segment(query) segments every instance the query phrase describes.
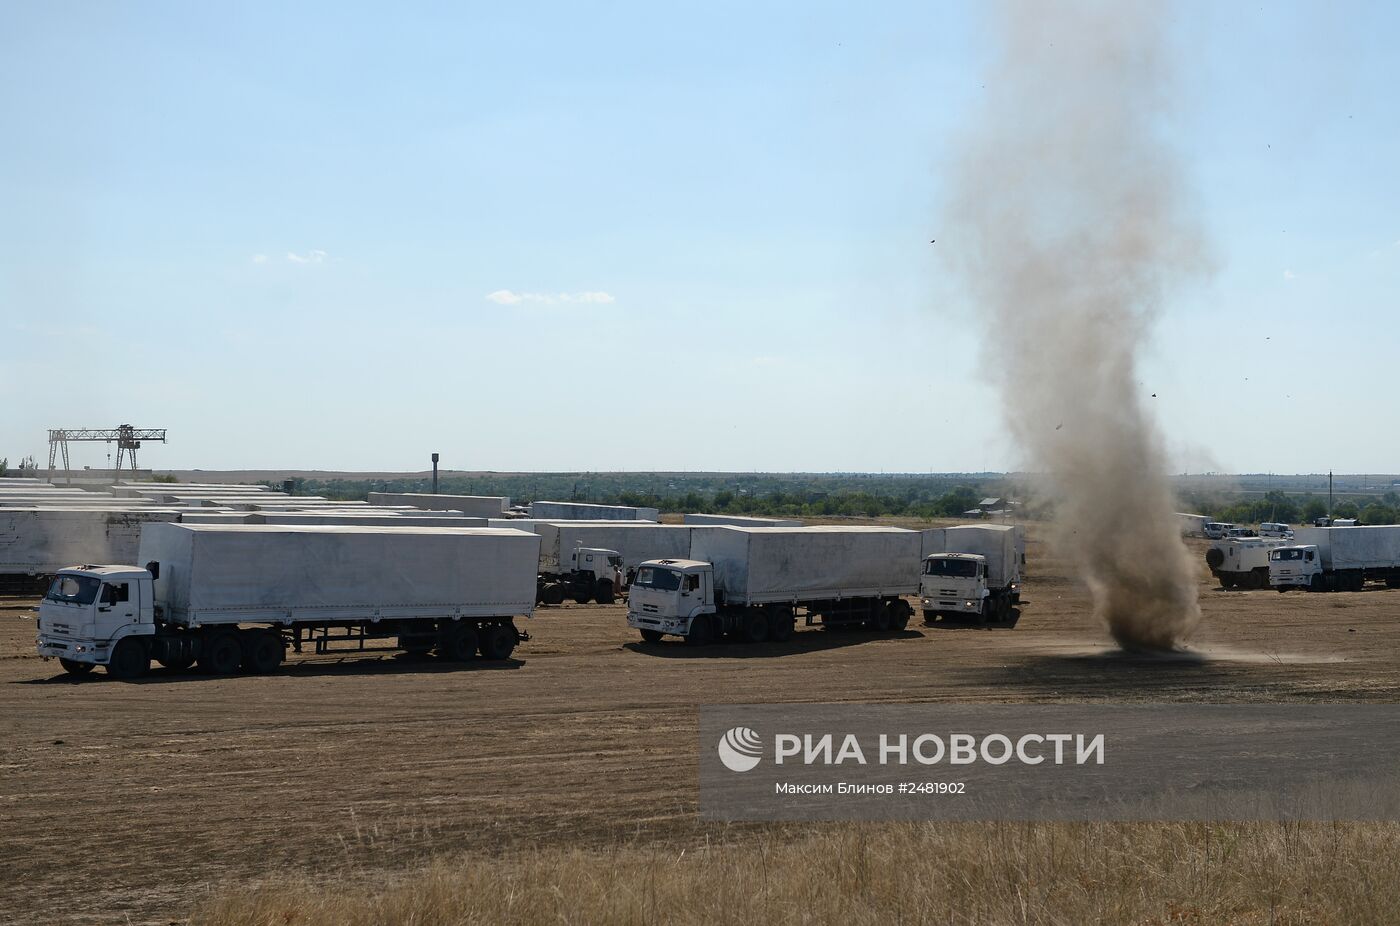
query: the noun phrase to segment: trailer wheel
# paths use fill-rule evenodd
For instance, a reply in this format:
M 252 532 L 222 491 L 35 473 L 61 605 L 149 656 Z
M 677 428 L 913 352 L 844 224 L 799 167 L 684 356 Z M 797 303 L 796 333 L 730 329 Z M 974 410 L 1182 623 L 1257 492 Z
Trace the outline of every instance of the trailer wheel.
M 890 615 L 890 630 L 900 632 L 907 628 L 913 610 L 903 599 L 897 599 L 889 602 L 887 607 Z
M 143 642 L 133 637 L 129 637 L 120 641 L 112 653 L 107 668 L 107 675 L 117 679 L 132 679 L 142 676 L 149 670 L 150 656 Z
M 689 632 L 685 638 L 686 643 L 693 646 L 703 646 L 712 643 L 716 636 L 713 617 L 703 615 L 692 619 Z
M 615 599 L 614 587 L 611 581 L 604 579 L 600 579 L 595 583 L 594 598 L 599 605 L 609 605 L 614 603 Z
M 580 605 L 587 605 L 591 600 L 592 596 L 586 587 L 579 587 L 570 592 L 569 597 L 576 603 Z
M 253 674 L 268 674 L 276 670 L 281 664 L 284 654 L 281 637 L 274 633 L 266 631 L 258 631 L 244 635 L 242 650 L 241 666 L 244 671 Z
M 540 595 L 541 603 L 549 605 L 559 605 L 563 603 L 566 597 L 564 588 L 562 584 L 555 582 L 545 585 Z
M 1223 573 L 1218 577 L 1222 588 L 1229 590 L 1235 588 L 1236 584 L 1236 578 L 1232 575 Z
M 446 625 L 440 632 L 437 653 L 440 657 L 451 661 L 464 662 L 474 657 L 478 644 L 478 634 L 474 627 L 459 622 Z
M 92 671 L 94 664 L 90 663 L 81 662 L 60 657 L 59 660 L 61 666 L 67 673 L 75 675 L 84 675 Z
M 769 639 L 775 642 L 785 642 L 791 639 L 795 633 L 795 619 L 790 610 L 782 609 L 772 613 L 769 617 Z
M 479 636 L 480 640 L 479 646 L 481 655 L 485 660 L 498 661 L 509 658 L 516 644 L 517 637 L 513 628 L 503 625 L 483 628 Z
M 200 667 L 211 674 L 222 675 L 233 674 L 239 667 L 242 660 L 242 649 L 237 632 L 231 631 L 218 631 L 206 636 L 201 654 L 197 660 Z
M 648 629 L 641 629 L 640 634 L 643 641 L 649 643 L 660 643 L 665 635 L 662 632 Z

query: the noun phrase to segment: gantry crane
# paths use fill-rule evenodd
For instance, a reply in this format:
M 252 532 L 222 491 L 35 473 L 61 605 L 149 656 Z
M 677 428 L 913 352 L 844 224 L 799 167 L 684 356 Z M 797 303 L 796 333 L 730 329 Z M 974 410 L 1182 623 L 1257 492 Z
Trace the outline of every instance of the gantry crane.
M 142 441 L 166 441 L 166 429 L 138 429 L 128 424 L 123 424 L 114 429 L 49 429 L 48 481 L 52 482 L 57 461 L 61 460 L 65 480 L 71 480 L 68 442 L 73 441 L 93 442 L 100 441 L 117 444 L 117 458 L 115 470 L 120 471 L 126 461 L 134 477 L 136 470 L 136 451 L 140 448 Z

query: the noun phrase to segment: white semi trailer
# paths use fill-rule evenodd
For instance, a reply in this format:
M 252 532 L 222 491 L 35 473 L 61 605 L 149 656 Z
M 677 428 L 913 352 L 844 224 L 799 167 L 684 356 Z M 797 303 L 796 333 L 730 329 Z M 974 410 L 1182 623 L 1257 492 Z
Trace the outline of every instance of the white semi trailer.
M 1270 552 L 1286 543 L 1281 539 L 1259 538 L 1232 538 L 1215 541 L 1205 554 L 1205 560 L 1213 575 L 1225 589 L 1264 589 L 1270 586 Z
M 629 592 L 628 623 L 648 642 L 658 642 L 666 635 L 680 636 L 691 645 L 707 644 L 725 636 L 752 643 L 787 640 L 793 635 L 799 611 L 809 626 L 819 622 L 828 629 L 903 630 L 913 610 L 903 597 L 918 592 L 917 563 L 922 541 L 919 532 L 879 527 L 758 528 L 717 526 L 693 528 L 690 559 L 657 559 L 643 563 Z
M 931 623 L 938 618 L 971 617 L 980 624 L 1009 621 L 1019 605 L 1024 557 L 1023 535 L 1015 525 L 961 525 L 922 531 L 922 571 L 919 595 L 925 621 Z
M 1382 581 L 1390 588 L 1400 587 L 1400 525 L 1385 526 L 1297 527 L 1293 540 L 1272 550 L 1269 555 L 1269 584 L 1281 592 L 1296 588 L 1317 591 L 1360 591 L 1368 580 Z
M 539 537 L 526 532 L 469 528 L 421 528 L 173 524 L 149 524 L 142 532 L 140 558 L 146 565 L 77 566 L 60 570 L 39 608 L 38 655 L 59 660 L 66 671 L 80 675 L 101 664 L 114 677 L 131 678 L 145 673 L 152 659 L 179 671 L 196 664 L 211 674 L 272 672 L 281 664 L 287 644 L 300 653 L 307 644 L 320 654 L 345 645 L 364 651 L 366 640 L 394 640 L 398 648 L 417 653 L 433 652 L 448 660 L 505 659 L 527 635 L 518 630 L 513 618 L 532 615 Z
M 554 501 L 534 501 L 530 507 L 530 516 L 535 519 L 558 520 L 635 520 L 657 522 L 659 518 L 659 512 L 657 508 Z
M 696 513 L 687 513 L 683 515 L 683 523 L 687 525 L 719 525 L 765 527 L 798 527 L 803 526 L 803 521 L 795 519 L 771 518 L 731 515 Z

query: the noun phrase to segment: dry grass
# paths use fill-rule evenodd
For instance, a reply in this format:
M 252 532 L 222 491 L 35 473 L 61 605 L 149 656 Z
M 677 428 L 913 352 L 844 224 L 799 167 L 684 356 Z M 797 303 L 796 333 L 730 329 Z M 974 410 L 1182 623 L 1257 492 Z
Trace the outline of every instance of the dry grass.
M 1342 924 L 1393 923 L 1400 919 L 1400 826 L 1380 824 L 1156 824 L 1063 824 L 859 825 L 735 833 L 689 848 L 626 846 L 609 850 L 551 849 L 500 858 L 458 857 L 388 881 L 364 876 L 285 881 L 216 892 L 197 908 L 192 922 L 201 926 L 302 926 L 308 924 L 443 926 L 450 924 L 616 923 L 853 924 L 922 923 L 959 924 Z

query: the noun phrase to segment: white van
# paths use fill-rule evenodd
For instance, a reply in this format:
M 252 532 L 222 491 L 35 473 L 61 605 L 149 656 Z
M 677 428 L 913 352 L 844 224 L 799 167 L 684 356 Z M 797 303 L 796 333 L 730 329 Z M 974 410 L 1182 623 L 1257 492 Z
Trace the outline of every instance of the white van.
M 1291 539 L 1294 535 L 1292 528 L 1287 523 L 1271 522 L 1263 522 L 1259 525 L 1258 532 L 1259 536 L 1264 537 L 1270 537 L 1287 539 Z

